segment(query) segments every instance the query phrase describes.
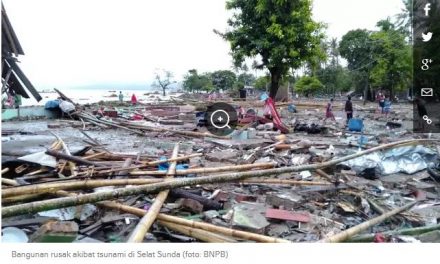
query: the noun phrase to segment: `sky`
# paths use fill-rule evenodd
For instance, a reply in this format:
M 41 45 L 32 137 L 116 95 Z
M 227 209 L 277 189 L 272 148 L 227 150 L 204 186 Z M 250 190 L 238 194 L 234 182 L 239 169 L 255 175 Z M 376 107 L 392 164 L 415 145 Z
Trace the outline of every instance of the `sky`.
M 151 85 L 156 69 L 165 69 L 173 72 L 176 80 L 182 80 L 184 74 L 190 69 L 196 69 L 200 72 L 213 71 L 221 69 L 231 69 L 232 61 L 229 52 L 229 44 L 214 33 L 213 28 L 224 32 L 229 14 L 225 7 L 225 0 L 62 0 L 3 0 L 7 13 L 26 54 L 20 58 L 22 68 L 38 90 L 60 87 L 65 88 L 103 86 L 123 86 L 130 90 L 130 86 Z M 314 0 L 313 11 L 314 19 L 327 24 L 327 36 L 340 38 L 349 30 L 358 28 L 375 29 L 376 22 L 399 13 L 402 7 L 401 0 Z

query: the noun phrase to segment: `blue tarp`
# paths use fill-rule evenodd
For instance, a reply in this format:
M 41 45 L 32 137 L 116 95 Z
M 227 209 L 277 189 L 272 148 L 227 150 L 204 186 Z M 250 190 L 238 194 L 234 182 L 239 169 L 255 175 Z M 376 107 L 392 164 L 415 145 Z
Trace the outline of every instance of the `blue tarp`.
M 45 107 L 45 109 L 58 109 L 59 107 L 59 101 L 57 100 L 53 100 L 46 102 Z
M 349 131 L 354 131 L 361 132 L 363 129 L 363 121 L 361 119 L 357 119 L 353 118 L 351 119 L 350 119 L 348 123 L 348 127 Z

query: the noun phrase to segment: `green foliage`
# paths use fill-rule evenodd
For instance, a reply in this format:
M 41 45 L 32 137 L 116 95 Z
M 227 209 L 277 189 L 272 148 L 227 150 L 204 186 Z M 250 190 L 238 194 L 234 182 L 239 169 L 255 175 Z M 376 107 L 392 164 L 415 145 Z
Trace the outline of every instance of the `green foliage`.
M 295 84 L 295 91 L 298 93 L 304 94 L 307 96 L 315 94 L 320 91 L 324 88 L 324 86 L 319 80 L 319 79 L 313 76 L 302 76 Z
M 216 90 L 225 90 L 232 89 L 237 78 L 234 72 L 227 70 L 218 70 L 220 71 L 216 71 L 211 74 L 212 83 Z
M 340 43 L 340 53 L 348 62 L 348 67 L 354 74 L 358 88 L 364 89 L 365 96 L 370 86 L 373 88 L 379 88 L 388 90 L 391 96 L 396 91 L 400 91 L 408 87 L 411 81 L 412 75 L 412 68 L 411 47 L 406 40 L 405 33 L 394 25 L 389 19 L 378 21 L 377 26 L 380 30 L 371 32 L 364 30 L 353 30 L 344 35 Z
M 402 5 L 403 3 L 404 8 L 401 9 L 401 13 L 397 14 L 396 17 L 396 23 L 397 29 L 403 33 L 408 41 L 408 43 L 412 43 L 413 26 L 412 19 L 413 19 L 413 0 L 402 0 Z M 420 10 L 420 6 L 416 7 L 416 5 L 414 8 Z M 418 0 L 417 2 L 419 3 L 414 3 L 420 5 Z
M 257 78 L 254 85 L 255 89 L 263 91 L 265 91 L 268 83 L 270 83 L 270 77 L 268 76 L 262 76 L 258 78 Z
M 232 18 L 227 21 L 231 29 L 224 34 L 217 32 L 226 40 L 230 42 L 233 59 L 236 65 L 241 65 L 246 58 L 252 58 L 260 55 L 262 59 L 262 65 L 268 69 L 272 77 L 270 97 L 274 97 L 278 89 L 280 80 L 291 69 L 297 69 L 306 61 L 310 61 L 320 54 L 320 41 L 323 37 L 321 30 L 323 26 L 312 19 L 312 14 L 311 10 L 312 4 L 312 0 L 229 0 L 226 5 L 228 10 L 233 10 Z
M 394 25 L 387 20 L 378 21 L 378 25 L 381 29 L 381 31 L 372 33 L 371 38 L 375 43 L 373 52 L 373 56 L 376 58 L 376 62 L 370 74 L 373 86 L 386 88 L 392 94 L 396 91 L 401 91 L 408 87 L 408 86 L 412 80 L 412 50 L 405 40 L 405 36 L 402 32 L 395 29 Z
M 352 86 L 353 82 L 352 80 L 352 76 L 349 70 L 339 65 L 334 66 L 330 64 L 330 66 L 317 70 L 316 76 L 324 86 L 325 88 L 324 92 L 328 94 L 334 94 L 339 91 L 343 91 L 345 92 L 350 90 Z
M 342 37 L 342 39 L 339 45 L 339 49 L 341 56 L 347 60 L 348 64 L 348 69 L 352 71 L 356 71 L 365 72 L 371 68 L 372 62 L 371 53 L 372 55 L 372 40 L 370 36 L 371 33 L 366 30 L 359 29 L 350 31 Z
M 205 73 L 200 75 L 198 74 L 197 70 L 193 69 L 188 71 L 188 74 L 184 76 L 183 86 L 184 90 L 192 92 L 209 91 L 215 90 L 214 89 L 214 85 L 213 85 L 211 80 L 211 76 L 209 73 Z

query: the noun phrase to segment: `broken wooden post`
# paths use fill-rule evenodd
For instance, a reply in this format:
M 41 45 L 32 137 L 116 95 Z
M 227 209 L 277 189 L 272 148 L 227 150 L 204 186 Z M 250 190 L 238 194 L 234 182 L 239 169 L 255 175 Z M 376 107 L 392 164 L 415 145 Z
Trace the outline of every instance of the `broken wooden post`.
M 127 242 L 132 242 L 139 243 L 143 241 L 146 234 L 155 220 L 158 214 L 170 191 L 171 190 L 167 189 L 160 192 L 156 197 L 153 203 L 149 209 L 146 215 L 145 215 L 140 219 L 138 224 L 128 238 Z M 175 161 L 170 163 L 167 173 L 167 176 L 165 180 L 167 180 L 173 177 L 175 173 L 176 169 L 177 162 Z M 179 144 L 177 143 L 174 148 L 171 158 L 175 159 L 178 155 L 179 148 Z

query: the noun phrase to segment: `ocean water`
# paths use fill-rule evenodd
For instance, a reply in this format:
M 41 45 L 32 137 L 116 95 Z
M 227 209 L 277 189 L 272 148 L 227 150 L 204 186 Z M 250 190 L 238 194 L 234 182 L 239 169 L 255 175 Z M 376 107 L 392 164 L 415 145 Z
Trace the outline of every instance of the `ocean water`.
M 175 93 L 171 91 L 167 91 L 167 95 L 162 97 L 162 91 L 156 90 L 147 89 L 132 89 L 116 90 L 97 88 L 96 89 L 90 88 L 72 88 L 68 89 L 58 88 L 64 94 L 75 102 L 80 104 L 95 103 L 101 101 L 118 101 L 119 90 L 124 96 L 124 101 L 130 101 L 133 94 L 135 94 L 138 101 L 142 103 L 152 102 L 160 100 L 169 100 L 170 95 L 174 97 L 180 95 L 180 93 Z M 42 99 L 39 103 L 32 96 L 28 99 L 24 98 L 22 100 L 22 106 L 44 105 L 47 101 L 57 99 L 59 95 L 55 91 L 51 92 L 40 92 Z M 159 94 L 153 94 L 157 91 Z

